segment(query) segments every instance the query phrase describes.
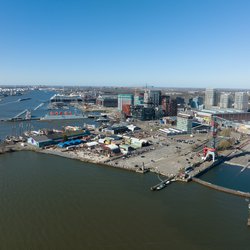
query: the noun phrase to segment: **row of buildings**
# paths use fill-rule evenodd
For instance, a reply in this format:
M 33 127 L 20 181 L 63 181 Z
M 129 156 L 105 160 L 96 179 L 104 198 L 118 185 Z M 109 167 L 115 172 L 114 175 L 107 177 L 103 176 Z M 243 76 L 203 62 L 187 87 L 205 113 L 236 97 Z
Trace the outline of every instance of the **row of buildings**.
M 103 96 L 97 98 L 97 104 L 102 105 L 108 107 L 117 107 L 119 111 L 123 113 L 126 116 L 131 116 L 137 119 L 144 120 L 149 120 L 161 118 L 163 116 L 177 116 L 177 98 L 171 98 L 170 96 L 162 95 L 160 90 L 156 90 L 146 89 L 144 93 L 140 92 L 141 93 L 129 94 L 118 94 L 116 99 L 115 95 Z
M 221 108 L 225 108 L 225 109 L 234 107 L 234 109 L 241 110 L 245 112 L 249 111 L 248 110 L 248 94 L 245 92 L 235 92 L 234 96 L 230 93 L 221 93 L 216 89 L 206 89 L 205 94 L 205 109 L 209 109 L 215 106 L 219 106 Z
M 64 150 L 73 150 L 77 148 L 83 150 L 87 149 L 92 151 L 97 150 L 100 155 L 115 156 L 120 154 L 124 155 L 129 154 L 133 151 L 149 145 L 149 141 L 138 137 L 138 134 L 130 133 L 124 134 L 125 131 L 131 131 L 136 132 L 131 127 L 135 128 L 135 126 L 131 125 L 128 126 L 119 126 L 111 127 L 104 131 L 102 131 L 106 134 L 100 133 L 93 133 L 87 130 L 84 130 L 78 127 L 73 127 L 69 130 L 57 131 L 46 131 L 48 130 L 40 131 L 35 131 L 27 137 L 27 142 L 32 145 L 38 148 L 48 148 L 52 147 Z

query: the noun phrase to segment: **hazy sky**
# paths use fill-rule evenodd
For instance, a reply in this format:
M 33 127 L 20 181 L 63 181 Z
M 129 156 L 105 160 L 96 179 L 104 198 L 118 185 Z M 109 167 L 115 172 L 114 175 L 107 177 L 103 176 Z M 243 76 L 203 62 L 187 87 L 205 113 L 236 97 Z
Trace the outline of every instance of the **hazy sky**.
M 108 0 L 0 0 L 0 84 L 58 84 L 117 85 L 128 86 L 149 84 L 154 86 L 199 87 L 229 87 L 250 88 L 250 0 Z

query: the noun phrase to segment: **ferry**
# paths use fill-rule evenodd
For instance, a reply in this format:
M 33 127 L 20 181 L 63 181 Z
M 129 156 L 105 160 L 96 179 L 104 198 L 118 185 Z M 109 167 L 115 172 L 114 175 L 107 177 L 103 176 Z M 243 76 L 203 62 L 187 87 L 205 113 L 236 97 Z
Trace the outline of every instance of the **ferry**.
M 64 103 L 67 102 L 65 103 L 78 102 L 82 102 L 82 98 L 81 96 L 73 95 L 66 95 L 60 94 L 56 94 L 50 98 L 50 102 L 60 102 Z
M 68 112 L 64 111 L 66 112 L 51 112 L 40 119 L 41 120 L 47 121 L 50 120 L 66 120 L 83 119 L 87 117 L 82 114 L 72 114 L 72 112 Z

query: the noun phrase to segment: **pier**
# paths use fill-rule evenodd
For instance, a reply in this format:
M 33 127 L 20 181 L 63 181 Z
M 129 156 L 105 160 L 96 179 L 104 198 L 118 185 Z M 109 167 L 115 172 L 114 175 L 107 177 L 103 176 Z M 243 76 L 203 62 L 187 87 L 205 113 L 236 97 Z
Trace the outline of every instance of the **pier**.
M 248 192 L 244 192 L 237 190 L 235 190 L 219 186 L 215 184 L 213 184 L 209 182 L 207 182 L 198 178 L 193 177 L 192 180 L 193 181 L 202 185 L 210 188 L 213 189 L 226 193 L 235 195 L 240 196 L 246 198 L 250 198 L 250 193 Z
M 174 176 L 170 177 L 166 179 L 161 181 L 161 182 L 156 185 L 152 187 L 151 188 L 152 191 L 158 191 L 164 188 L 172 182 L 174 178 Z

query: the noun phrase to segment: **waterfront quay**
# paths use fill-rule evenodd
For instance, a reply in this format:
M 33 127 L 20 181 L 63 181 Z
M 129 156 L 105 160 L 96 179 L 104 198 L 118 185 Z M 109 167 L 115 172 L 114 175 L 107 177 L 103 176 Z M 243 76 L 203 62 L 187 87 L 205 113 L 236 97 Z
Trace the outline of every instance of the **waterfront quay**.
M 99 126 L 66 126 L 59 129 L 42 129 L 35 131 L 26 131 L 23 136 L 15 137 L 7 137 L 0 149 L 0 153 L 16 151 L 17 150 L 29 150 L 47 154 L 55 155 L 72 159 L 99 164 L 132 171 L 139 173 L 145 173 L 150 171 L 163 176 L 186 182 L 208 170 L 214 166 L 212 162 L 202 159 L 204 147 L 211 142 L 211 137 L 209 133 L 177 134 L 166 135 L 165 133 L 161 133 L 160 124 L 155 121 L 138 121 L 118 123 L 113 121 L 113 125 L 101 123 Z M 223 159 L 232 164 L 240 165 L 245 168 L 249 167 L 249 148 L 248 137 L 245 137 L 239 145 L 235 146 L 230 149 L 219 152 L 219 155 L 224 156 Z M 218 157 L 216 163 L 220 161 L 221 157 Z
M 174 181 L 179 181 L 186 182 L 193 181 L 199 184 L 218 191 L 246 198 L 250 198 L 250 193 L 222 187 L 200 179 L 199 177 L 206 172 L 224 162 L 230 162 L 236 158 L 238 162 L 245 162 L 245 155 L 249 153 L 249 149 L 248 138 L 243 140 L 236 148 L 219 152 L 215 162 L 202 159 L 201 153 L 198 149 L 208 141 L 207 136 L 203 134 L 187 135 L 181 135 L 166 137 L 156 131 L 151 133 L 140 130 L 136 132 L 130 132 L 116 135 L 97 130 L 90 131 L 84 128 L 69 126 L 63 130 L 45 131 L 39 131 L 40 135 L 34 132 L 26 133 L 27 138 L 19 137 L 20 138 L 10 137 L 0 145 L 0 154 L 5 153 L 19 151 L 31 151 L 63 157 L 84 162 L 88 162 L 97 164 L 101 166 L 106 166 L 141 173 L 154 172 L 158 177 L 159 181 L 150 187 L 152 191 L 159 191 L 166 187 Z M 249 167 L 249 163 L 242 168 L 242 172 Z M 118 128 L 123 131 L 125 126 Z
M 205 135 L 198 135 L 191 139 L 189 135 L 183 135 L 167 138 L 163 136 L 156 131 L 150 133 L 141 129 L 136 130 L 132 132 L 125 126 L 115 126 L 100 132 L 99 128 L 91 131 L 90 130 L 74 126 L 68 126 L 61 130 L 42 130 L 26 132 L 23 137 L 7 137 L 2 148 L 14 149 L 22 150 L 26 149 L 60 155 L 67 157 L 96 163 L 105 164 L 120 168 L 137 170 L 139 168 L 144 167 L 149 169 L 154 172 L 158 172 L 164 175 L 176 175 L 180 169 L 185 167 L 190 164 L 194 163 L 198 158 L 197 154 L 192 152 L 192 146 L 198 140 L 203 141 Z M 59 144 L 64 141 L 64 144 Z M 132 126 L 134 129 L 136 126 Z
M 150 134 L 146 132 L 141 131 L 122 136 L 99 133 L 95 131 L 89 132 L 80 130 L 76 131 L 63 132 L 59 137 L 59 133 L 44 135 L 29 134 L 25 142 L 9 142 L 2 147 L 5 151 L 26 150 L 32 150 L 38 152 L 56 155 L 69 158 L 76 159 L 87 162 L 91 162 L 128 170 L 137 171 L 142 168 L 166 176 L 176 176 L 182 171 L 200 161 L 200 155 L 192 151 L 192 146 L 198 142 L 203 143 L 203 140 L 207 140 L 205 135 L 197 135 L 191 138 L 189 135 L 181 135 L 167 138 L 156 132 Z M 67 136 L 68 142 L 62 143 L 63 137 Z M 76 138 L 81 139 L 78 142 Z M 73 145 L 76 140 L 77 144 Z M 41 131 L 39 133 L 46 133 Z

